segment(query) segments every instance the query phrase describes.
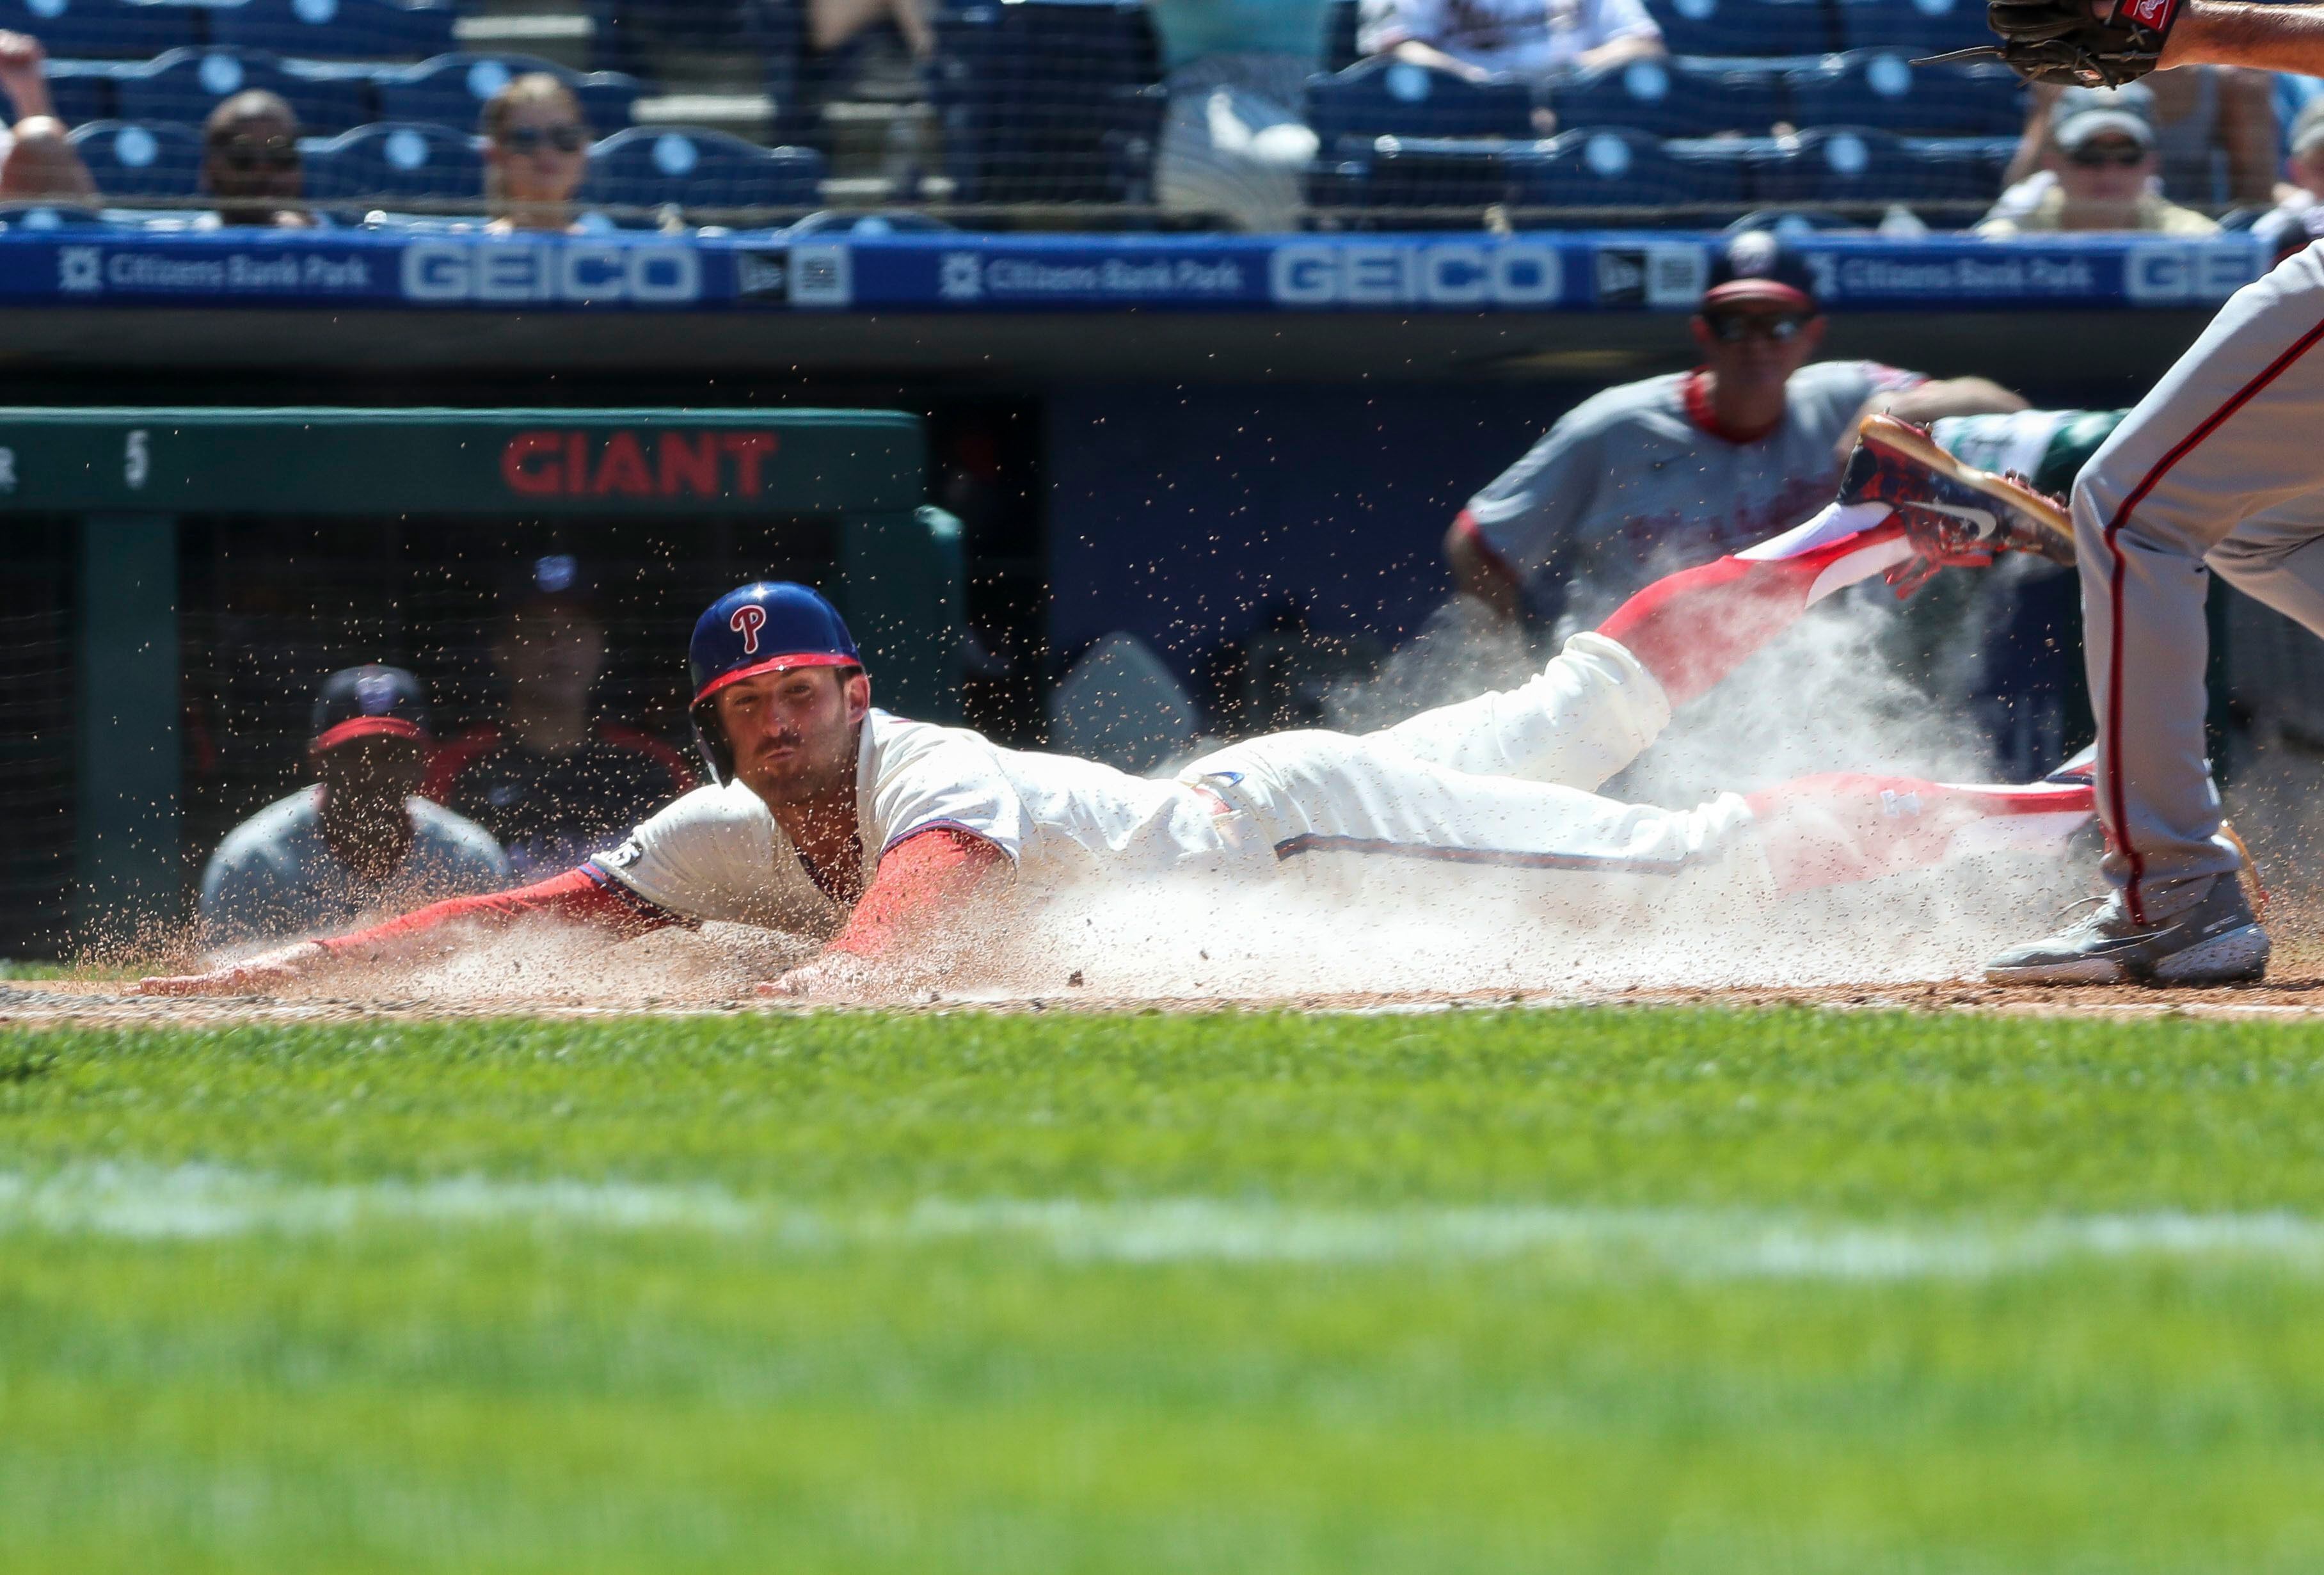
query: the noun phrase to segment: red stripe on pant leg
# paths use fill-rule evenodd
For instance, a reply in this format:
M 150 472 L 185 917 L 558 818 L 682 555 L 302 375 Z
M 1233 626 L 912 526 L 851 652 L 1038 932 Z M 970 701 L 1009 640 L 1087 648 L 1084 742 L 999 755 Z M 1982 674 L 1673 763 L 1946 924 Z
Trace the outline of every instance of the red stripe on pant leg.
M 2108 687 L 2106 724 L 2107 790 L 2116 843 L 2130 869 L 2125 899 L 2133 922 L 2146 923 L 2140 889 L 2144 862 L 2130 841 L 2121 767 L 2123 631 L 2123 598 L 2127 563 L 2116 540 L 2134 510 L 2172 468 L 2324 338 L 2324 321 L 2319 321 L 2202 422 L 2157 462 L 2116 510 L 2105 530 L 2102 541 L 2111 558 L 2109 597 L 2111 617 L 2108 659 Z

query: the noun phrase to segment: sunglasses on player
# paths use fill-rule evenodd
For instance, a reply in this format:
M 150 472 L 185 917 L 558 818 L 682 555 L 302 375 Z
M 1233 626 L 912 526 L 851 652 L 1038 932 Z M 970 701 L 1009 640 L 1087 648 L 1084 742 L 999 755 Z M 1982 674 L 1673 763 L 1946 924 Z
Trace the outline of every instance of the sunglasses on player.
M 2101 143 L 2088 143 L 2074 150 L 2068 155 L 2071 162 L 2085 168 L 2097 168 L 2111 166 L 2126 167 L 2136 165 L 2147 156 L 2146 150 L 2133 142 L 2125 140 Z
M 1764 338 L 1777 343 L 1787 343 L 1802 332 L 1810 320 L 1802 314 L 1729 313 L 1707 313 L 1705 319 L 1713 339 L 1723 344 L 1736 344 L 1753 338 Z
M 503 131 L 498 140 L 505 151 L 521 155 L 534 155 L 549 147 L 565 153 L 577 153 L 585 147 L 588 138 L 585 129 L 577 125 L 567 123 L 549 126 L 513 126 Z
M 230 169 L 245 172 L 263 169 L 287 170 L 300 165 L 300 153 L 294 138 L 279 135 L 266 136 L 235 136 L 215 140 L 210 144 L 210 152 Z

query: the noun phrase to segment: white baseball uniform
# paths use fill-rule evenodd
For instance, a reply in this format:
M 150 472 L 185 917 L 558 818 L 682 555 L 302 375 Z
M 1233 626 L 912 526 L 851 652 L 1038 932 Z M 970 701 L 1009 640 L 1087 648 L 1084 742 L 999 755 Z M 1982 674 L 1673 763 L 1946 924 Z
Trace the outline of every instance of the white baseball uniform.
M 1722 865 L 1763 888 L 1770 877 L 1744 800 L 1729 794 L 1685 811 L 1621 804 L 1590 792 L 1628 764 L 1667 725 L 1671 709 L 1660 683 L 1618 643 L 1582 633 L 1536 679 L 1359 737 L 1315 730 L 1277 734 L 1231 746 L 1194 762 L 1175 780 L 1148 780 L 1078 758 L 1001 748 L 973 731 L 904 720 L 875 709 L 863 726 L 858 770 L 859 838 L 872 859 L 918 831 L 954 827 L 984 839 L 1017 864 L 1020 883 L 1043 890 L 1102 876 L 1185 870 L 1262 874 L 1300 860 L 1388 857 L 1653 877 Z M 845 904 L 818 886 L 764 803 L 745 786 L 697 788 L 645 821 L 622 846 L 589 861 L 596 872 L 670 914 L 827 933 L 845 920 Z

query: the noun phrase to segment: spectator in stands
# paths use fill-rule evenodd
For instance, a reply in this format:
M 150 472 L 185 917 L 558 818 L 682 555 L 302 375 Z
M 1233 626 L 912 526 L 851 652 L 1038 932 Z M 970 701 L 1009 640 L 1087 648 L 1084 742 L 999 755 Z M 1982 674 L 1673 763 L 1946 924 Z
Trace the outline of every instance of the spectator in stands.
M 1473 497 L 1448 532 L 1443 547 L 1458 588 L 1506 617 L 1564 611 L 1587 621 L 1662 574 L 1710 561 L 1798 523 L 1830 501 L 1861 416 L 1879 410 L 1913 421 L 2025 408 L 2019 395 L 1979 377 L 1938 381 L 1869 361 L 1812 362 L 1825 329 L 1806 263 L 1769 232 L 1737 235 L 1716 257 L 1692 329 L 1705 362 L 1692 371 L 1607 389 L 1569 412 L 1520 459 Z
M 570 231 L 579 227 L 576 199 L 586 178 L 591 135 L 580 102 L 566 84 L 547 72 L 530 72 L 512 79 L 488 100 L 482 112 L 485 191 L 493 215 L 490 228 L 502 233 L 517 230 Z
M 97 194 L 88 168 L 66 138 L 66 125 L 56 116 L 45 77 L 46 53 L 39 40 L 21 32 L 0 31 L 0 91 L 6 95 L 14 112 L 13 124 L 0 133 L 0 199 L 25 201 L 49 200 L 86 201 Z
M 665 742 L 640 730 L 592 719 L 589 702 L 606 655 L 606 633 L 585 593 L 573 558 L 557 553 L 533 563 L 492 647 L 492 659 L 508 691 L 502 717 L 451 740 L 436 755 L 422 792 L 480 823 L 501 841 L 520 880 L 558 873 L 603 849 L 663 803 L 696 785 L 683 756 Z
M 217 105 L 205 123 L 201 190 L 213 200 L 216 225 L 258 227 L 310 227 L 317 221 L 303 205 L 303 173 L 296 114 L 283 98 L 270 91 L 254 89 L 235 93 Z
M 423 693 L 413 675 L 394 667 L 367 665 L 341 670 L 326 680 L 315 707 L 309 755 L 318 782 L 265 808 L 227 834 L 203 874 L 199 908 L 206 945 L 284 939 L 309 931 L 343 929 L 364 914 L 402 912 L 418 903 L 500 889 L 509 884 L 509 866 L 484 829 L 414 794 L 423 774 L 429 741 Z
M 1661 32 L 1639 0 L 1388 0 L 1367 16 L 1359 34 L 1359 47 L 1368 55 L 1388 54 L 1477 79 L 1503 74 L 1537 79 L 1570 69 L 1592 69 L 1665 54 Z
M 2324 96 L 2311 98 L 2291 124 L 2282 180 L 2275 190 L 2278 208 L 2304 211 L 2324 204 Z
M 2152 97 L 2141 83 L 2113 88 L 2068 88 L 2060 96 L 2052 116 L 2046 169 L 2053 181 L 2026 207 L 2006 199 L 1976 227 L 1978 234 L 2000 238 L 2024 233 L 2068 231 L 2130 231 L 2199 236 L 2218 232 L 2215 220 L 2166 200 L 2153 188 L 2160 160 L 2152 119 Z
M 818 56 L 835 52 L 881 21 L 893 22 L 915 60 L 926 60 L 934 54 L 935 38 L 926 0 L 808 0 L 807 17 L 808 47 Z
M 2203 207 L 2268 202 L 2278 161 L 2278 124 L 2272 78 L 2266 73 L 2204 65 L 2153 73 L 2137 83 L 2154 147 L 2161 196 L 2181 204 Z M 2028 119 L 2006 178 L 2012 190 L 2031 184 L 2017 199 L 2028 206 L 2050 188 L 2042 174 L 2053 169 L 2054 128 L 2067 88 L 2037 83 L 2030 90 Z
M 1318 69 L 1324 8 L 1319 0 L 1152 0 L 1152 15 L 1163 46 L 1170 104 L 1154 170 L 1157 199 L 1167 209 L 1216 214 L 1239 229 L 1264 232 L 1295 228 L 1303 200 L 1301 176 L 1318 153 L 1319 141 L 1300 117 L 1306 78 Z

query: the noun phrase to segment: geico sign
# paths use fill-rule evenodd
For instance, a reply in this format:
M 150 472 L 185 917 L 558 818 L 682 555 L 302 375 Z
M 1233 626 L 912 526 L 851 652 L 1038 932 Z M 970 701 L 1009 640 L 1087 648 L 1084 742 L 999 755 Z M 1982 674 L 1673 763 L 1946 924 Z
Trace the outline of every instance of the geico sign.
M 607 245 L 557 239 L 530 241 L 423 241 L 406 246 L 401 259 L 401 289 L 406 300 L 430 301 L 623 301 L 651 304 L 692 302 L 700 297 L 700 261 L 693 246 L 677 245 Z
M 1523 241 L 1491 245 L 1450 242 L 1432 244 L 1292 244 L 1277 248 L 1270 261 L 1270 293 L 1276 302 L 1290 305 L 1536 305 L 1555 302 L 1562 291 L 1562 262 L 1555 248 Z

